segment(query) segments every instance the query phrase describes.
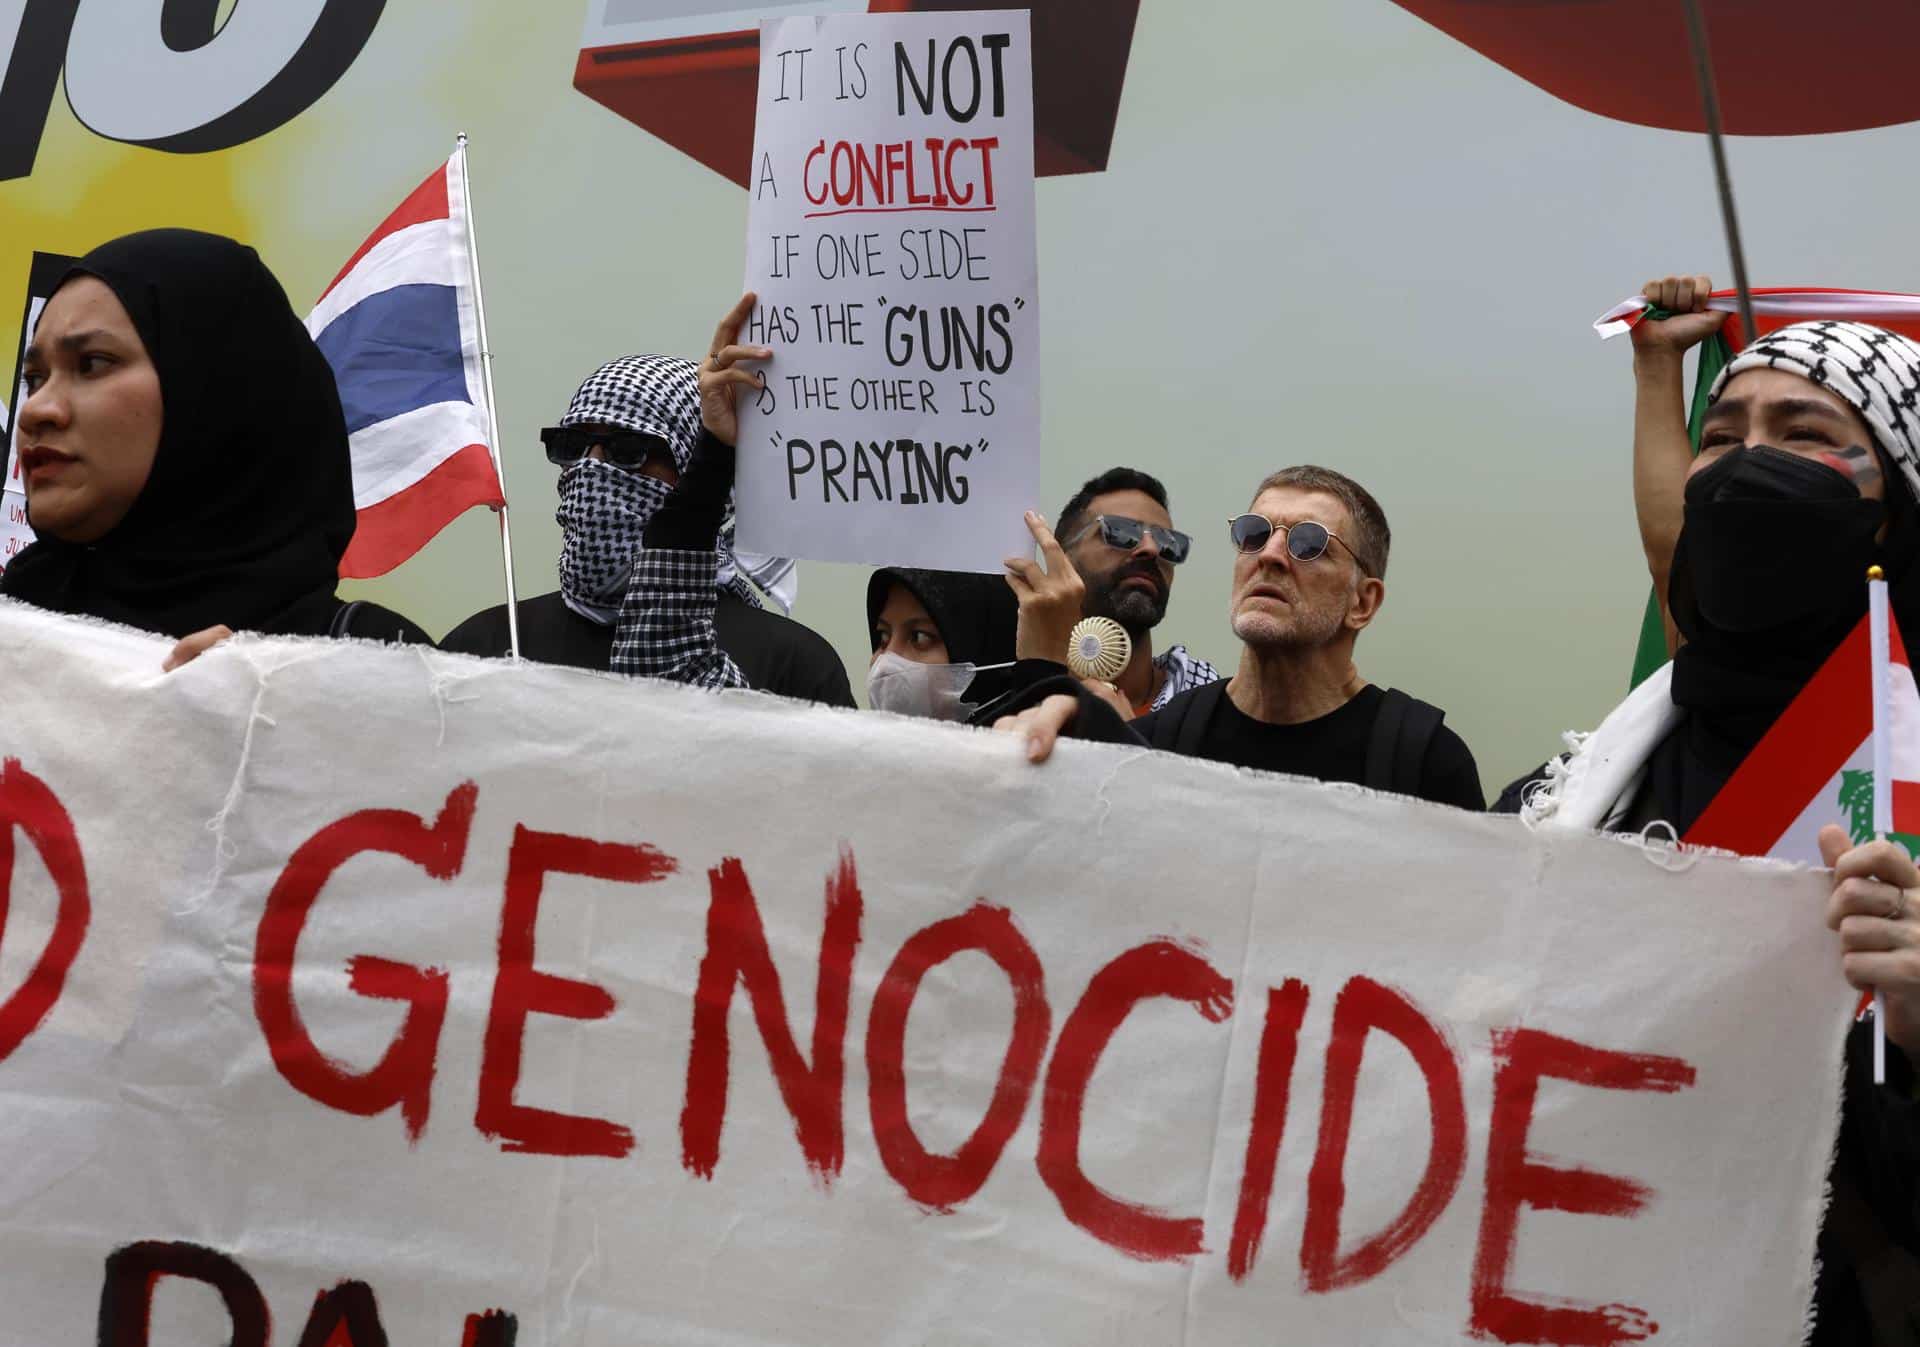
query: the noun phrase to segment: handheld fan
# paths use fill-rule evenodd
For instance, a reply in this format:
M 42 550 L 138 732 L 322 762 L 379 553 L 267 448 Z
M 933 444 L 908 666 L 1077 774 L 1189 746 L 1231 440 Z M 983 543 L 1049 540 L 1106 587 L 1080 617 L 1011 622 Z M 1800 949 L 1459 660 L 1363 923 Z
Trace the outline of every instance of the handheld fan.
M 1110 618 L 1097 616 L 1082 619 L 1072 630 L 1068 643 L 1067 662 L 1070 672 L 1077 677 L 1111 681 L 1127 665 L 1132 653 L 1131 639 L 1126 630 Z

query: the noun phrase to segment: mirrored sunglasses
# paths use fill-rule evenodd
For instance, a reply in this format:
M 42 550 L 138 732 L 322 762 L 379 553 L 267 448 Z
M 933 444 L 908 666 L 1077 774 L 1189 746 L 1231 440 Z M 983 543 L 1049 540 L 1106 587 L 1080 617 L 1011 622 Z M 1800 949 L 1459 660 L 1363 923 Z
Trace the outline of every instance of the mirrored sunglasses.
M 1177 530 L 1150 524 L 1124 517 L 1101 515 L 1095 517 L 1065 545 L 1072 547 L 1098 528 L 1106 545 L 1125 551 L 1131 551 L 1139 546 L 1143 537 L 1150 537 L 1158 548 L 1162 558 L 1172 565 L 1179 565 L 1188 558 L 1192 541 L 1190 536 Z
M 601 446 L 605 459 L 616 466 L 630 469 L 642 466 L 651 455 L 672 462 L 671 452 L 664 438 L 644 433 L 581 425 L 544 427 L 539 433 L 549 461 L 560 466 L 568 466 L 580 460 L 595 445 Z
M 1324 555 L 1332 541 L 1339 541 L 1352 554 L 1351 546 L 1317 521 L 1303 520 L 1290 525 L 1278 523 L 1258 514 L 1246 513 L 1228 520 L 1230 538 L 1237 551 L 1243 553 L 1256 553 L 1264 549 L 1277 527 L 1285 535 L 1288 554 L 1295 560 L 1312 561 Z

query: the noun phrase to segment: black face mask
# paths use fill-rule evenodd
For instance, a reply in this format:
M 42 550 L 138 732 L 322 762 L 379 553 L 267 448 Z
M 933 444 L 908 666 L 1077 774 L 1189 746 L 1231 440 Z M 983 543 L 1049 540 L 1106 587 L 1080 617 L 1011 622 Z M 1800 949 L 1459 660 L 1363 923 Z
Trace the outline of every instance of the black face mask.
M 1675 624 L 1693 641 L 1709 633 L 1731 636 L 1768 634 L 1785 644 L 1824 642 L 1836 626 L 1850 626 L 1865 610 L 1866 572 L 1879 551 L 1874 537 L 1886 518 L 1883 502 L 1864 499 L 1850 477 L 1824 463 L 1767 446 L 1742 446 L 1693 476 L 1686 485 L 1684 524 L 1675 558 L 1670 600 Z

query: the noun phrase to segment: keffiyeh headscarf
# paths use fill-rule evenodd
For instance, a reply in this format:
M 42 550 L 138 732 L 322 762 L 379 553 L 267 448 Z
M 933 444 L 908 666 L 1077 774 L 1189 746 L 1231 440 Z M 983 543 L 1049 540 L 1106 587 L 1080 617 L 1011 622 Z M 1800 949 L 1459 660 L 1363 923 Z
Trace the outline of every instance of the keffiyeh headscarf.
M 671 487 L 657 479 L 586 457 L 562 470 L 557 518 L 564 535 L 559 567 L 563 599 L 572 610 L 606 626 L 616 620 L 634 558 L 642 547 L 645 526 L 671 493 Z M 559 425 L 596 424 L 654 436 L 664 442 L 679 472 L 686 472 L 701 431 L 696 363 L 685 358 L 639 354 L 610 361 L 591 374 L 576 391 Z M 716 540 L 718 587 L 757 607 L 761 604 L 749 578 L 789 611 L 798 588 L 793 561 L 734 550 L 734 518 L 730 509 Z
M 1853 407 L 1867 424 L 1884 455 L 1896 466 L 1909 498 L 1920 500 L 1920 344 L 1890 331 L 1863 323 L 1815 320 L 1784 327 L 1745 347 L 1722 371 L 1710 390 L 1709 402 L 1718 401 L 1730 379 L 1754 368 L 1773 368 L 1796 374 L 1831 392 Z

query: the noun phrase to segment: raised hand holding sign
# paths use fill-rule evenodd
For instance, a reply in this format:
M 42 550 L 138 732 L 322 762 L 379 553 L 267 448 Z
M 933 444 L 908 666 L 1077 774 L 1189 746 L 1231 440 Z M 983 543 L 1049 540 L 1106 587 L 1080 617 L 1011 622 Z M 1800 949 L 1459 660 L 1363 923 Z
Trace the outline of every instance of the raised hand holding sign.
M 987 571 L 1027 544 L 1019 519 L 1038 489 L 1037 267 L 1034 237 L 1032 96 L 1027 16 L 1021 11 L 987 13 L 846 15 L 765 22 L 749 217 L 746 288 L 758 296 L 734 338 L 779 349 L 782 365 L 739 411 L 743 440 L 738 485 L 740 541 L 755 550 L 813 559 Z

